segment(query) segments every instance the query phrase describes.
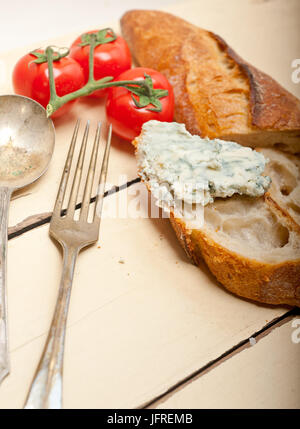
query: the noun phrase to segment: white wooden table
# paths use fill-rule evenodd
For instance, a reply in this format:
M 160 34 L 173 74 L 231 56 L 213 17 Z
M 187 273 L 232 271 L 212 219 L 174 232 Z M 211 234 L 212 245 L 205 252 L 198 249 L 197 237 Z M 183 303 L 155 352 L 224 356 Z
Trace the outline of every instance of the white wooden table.
M 260 305 L 238 298 L 225 291 L 209 273 L 205 265 L 199 269 L 189 262 L 176 239 L 167 219 L 126 218 L 110 218 L 110 209 L 123 198 L 127 197 L 132 207 L 143 185 L 136 184 L 106 198 L 99 244 L 82 252 L 77 263 L 68 322 L 64 374 L 64 407 L 69 408 L 133 408 L 138 407 L 199 408 L 252 407 L 291 408 L 300 406 L 300 348 L 295 331 L 300 315 L 293 309 Z M 11 204 L 9 224 L 14 237 L 9 240 L 8 259 L 8 288 L 11 373 L 0 387 L 0 408 L 18 408 L 22 406 L 44 344 L 56 300 L 62 264 L 60 251 L 48 237 L 49 224 L 38 226 L 52 209 L 76 116 L 92 120 L 93 127 L 103 115 L 103 106 L 94 100 L 77 103 L 73 112 L 55 123 L 57 136 L 54 156 L 49 170 L 41 180 L 17 194 Z M 211 1 L 199 0 L 169 5 L 166 9 L 198 25 L 218 33 L 246 59 L 270 74 L 296 95 L 300 97 L 300 86 L 291 81 L 291 61 L 300 56 L 299 23 L 300 2 L 296 0 L 215 0 Z M 12 92 L 10 77 L 16 59 L 31 49 L 52 43 L 64 46 L 85 30 L 108 25 L 108 20 L 84 14 L 82 26 L 76 17 L 74 27 L 68 22 L 68 35 L 42 42 L 53 35 L 38 28 L 38 40 L 31 30 L 27 48 L 19 46 L 7 53 L 1 44 L 0 71 L 0 94 Z M 137 177 L 136 165 L 131 146 L 114 136 L 112 147 L 108 186 L 118 185 Z M 142 3 L 147 8 L 165 6 L 161 0 Z M 114 13 L 114 28 L 118 30 L 118 20 L 124 8 Z M 256 337 L 256 344 L 250 346 L 249 337 Z M 137 7 L 137 2 L 128 2 L 127 7 Z

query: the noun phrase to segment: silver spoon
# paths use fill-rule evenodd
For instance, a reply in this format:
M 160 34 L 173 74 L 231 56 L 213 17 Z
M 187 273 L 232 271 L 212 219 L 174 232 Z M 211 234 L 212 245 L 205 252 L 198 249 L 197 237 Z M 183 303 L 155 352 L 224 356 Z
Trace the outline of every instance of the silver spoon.
M 26 97 L 15 95 L 1 95 L 0 100 L 0 384 L 10 371 L 8 352 L 7 315 L 6 270 L 8 212 L 11 194 L 16 190 L 30 184 L 39 178 L 47 169 L 53 153 L 55 138 L 54 127 L 51 119 L 47 118 L 45 109 L 38 103 Z

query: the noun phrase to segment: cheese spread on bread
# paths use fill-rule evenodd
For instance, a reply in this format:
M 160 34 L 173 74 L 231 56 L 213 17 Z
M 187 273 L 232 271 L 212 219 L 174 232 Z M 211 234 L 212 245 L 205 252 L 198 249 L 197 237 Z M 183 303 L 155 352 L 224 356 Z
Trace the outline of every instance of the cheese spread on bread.
M 263 195 L 269 187 L 271 179 L 262 175 L 265 169 L 266 159 L 262 154 L 251 149 L 230 141 L 224 141 L 217 139 L 202 138 L 197 135 L 191 135 L 186 129 L 184 124 L 161 122 L 152 120 L 143 125 L 141 134 L 136 140 L 138 164 L 140 174 L 160 206 L 166 209 L 175 208 L 181 200 L 187 205 L 199 204 L 203 206 L 213 202 L 216 197 L 226 198 L 236 194 L 258 197 Z

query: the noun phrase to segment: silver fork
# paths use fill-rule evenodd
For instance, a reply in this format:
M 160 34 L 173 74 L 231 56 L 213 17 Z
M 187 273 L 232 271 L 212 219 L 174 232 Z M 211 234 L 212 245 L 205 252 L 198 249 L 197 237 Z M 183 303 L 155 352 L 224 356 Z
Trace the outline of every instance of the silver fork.
M 26 400 L 25 408 L 46 409 L 62 408 L 62 389 L 63 359 L 67 317 L 74 271 L 76 260 L 80 249 L 98 241 L 100 221 L 108 163 L 112 129 L 110 124 L 104 153 L 92 222 L 87 222 L 96 167 L 101 130 L 101 123 L 98 124 L 85 185 L 79 220 L 74 220 L 77 199 L 80 186 L 89 130 L 89 121 L 86 125 L 72 185 L 67 209 L 64 214 L 62 207 L 70 172 L 79 126 L 79 121 L 77 121 L 65 165 L 50 225 L 50 235 L 60 243 L 63 249 L 63 269 L 57 302 L 53 318 L 42 356 L 39 363 Z

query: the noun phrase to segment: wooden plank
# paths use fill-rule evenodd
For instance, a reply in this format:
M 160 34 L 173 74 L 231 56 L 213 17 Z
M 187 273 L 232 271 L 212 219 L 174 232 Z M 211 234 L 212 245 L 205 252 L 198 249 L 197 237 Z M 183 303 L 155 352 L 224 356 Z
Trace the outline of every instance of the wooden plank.
M 292 341 L 292 335 L 300 339 L 299 332 L 296 334 L 296 319 L 300 324 L 300 319 L 294 318 L 294 327 L 291 321 L 275 329 L 268 335 L 262 338 L 255 344 L 247 348 L 207 373 L 181 387 L 166 398 L 162 398 L 159 402 L 149 407 L 158 409 L 169 408 L 275 408 L 300 408 L 300 373 L 299 369 L 300 355 L 300 344 Z
M 137 407 L 149 401 L 259 329 L 269 321 L 285 313 L 287 308 L 257 305 L 233 296 L 217 284 L 204 265 L 201 270 L 190 263 L 179 245 L 167 219 L 118 219 L 104 218 L 101 227 L 100 248 L 93 246 L 82 253 L 77 264 L 69 318 L 65 356 L 64 399 L 66 407 Z M 9 289 L 9 324 L 12 373 L 4 382 L 0 390 L 0 407 L 21 407 L 39 358 L 55 305 L 61 269 L 61 254 L 48 237 L 48 226 L 43 226 L 10 241 L 8 267 Z M 118 193 L 105 199 L 105 211 L 109 212 L 109 204 L 115 206 Z M 144 188 L 141 183 L 127 190 L 132 192 Z M 130 205 L 134 204 L 135 195 L 129 195 Z

